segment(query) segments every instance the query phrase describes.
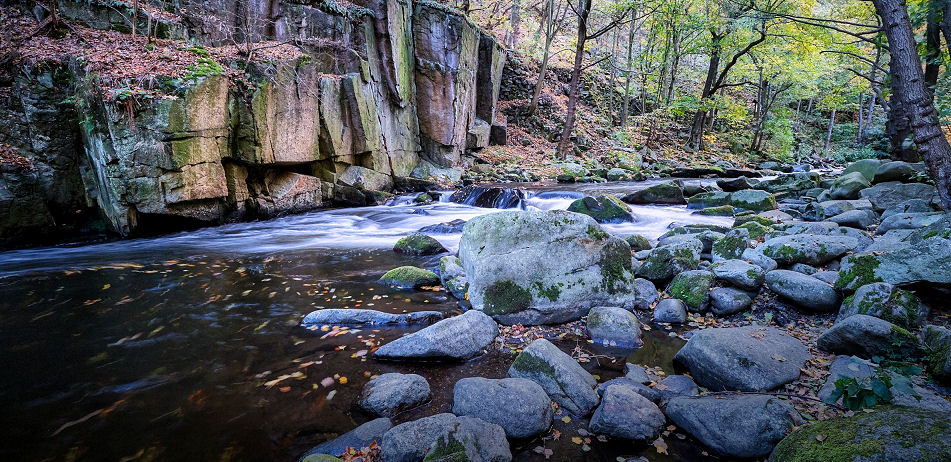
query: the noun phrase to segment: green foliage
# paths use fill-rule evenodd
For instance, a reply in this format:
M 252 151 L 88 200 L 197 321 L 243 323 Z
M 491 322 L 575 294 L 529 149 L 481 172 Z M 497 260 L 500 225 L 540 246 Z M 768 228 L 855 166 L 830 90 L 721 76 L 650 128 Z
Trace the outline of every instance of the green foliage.
M 892 384 L 890 375 L 886 373 L 880 373 L 875 376 L 859 379 L 848 377 L 841 377 L 835 381 L 835 391 L 824 401 L 832 405 L 841 398 L 844 406 L 849 409 L 855 411 L 881 404 L 892 402 L 893 395 L 890 390 Z
M 184 81 L 193 82 L 208 76 L 218 75 L 224 72 L 225 68 L 212 59 L 204 57 L 200 57 L 195 64 L 186 67 L 186 73 L 182 78 Z

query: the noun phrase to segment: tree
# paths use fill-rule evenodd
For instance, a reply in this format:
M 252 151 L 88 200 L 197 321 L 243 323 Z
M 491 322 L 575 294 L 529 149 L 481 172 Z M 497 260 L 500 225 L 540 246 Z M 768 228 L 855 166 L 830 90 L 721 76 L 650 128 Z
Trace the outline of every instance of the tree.
M 552 45 L 557 35 L 564 26 L 568 11 L 568 3 L 561 3 L 557 0 L 547 0 L 542 22 L 539 28 L 544 34 L 543 57 L 540 65 L 539 72 L 534 91 L 527 113 L 528 116 L 533 115 L 537 108 L 539 98 L 544 85 L 544 80 L 547 75 L 549 63 L 552 55 L 551 50 Z
M 903 0 L 871 0 L 883 22 L 885 34 L 888 40 L 893 98 L 907 110 L 910 125 L 914 135 L 914 141 L 922 158 L 928 166 L 930 175 L 937 185 L 939 196 L 945 209 L 951 211 L 951 147 L 939 123 L 933 100 L 933 94 L 926 84 L 909 16 Z

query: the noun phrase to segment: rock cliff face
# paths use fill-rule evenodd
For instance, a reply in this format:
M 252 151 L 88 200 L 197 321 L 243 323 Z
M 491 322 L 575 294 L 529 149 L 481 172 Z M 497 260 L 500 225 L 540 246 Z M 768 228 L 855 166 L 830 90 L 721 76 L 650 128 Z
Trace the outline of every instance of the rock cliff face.
M 413 179 L 456 180 L 467 165 L 465 153 L 488 146 L 505 54 L 494 39 L 457 13 L 426 2 L 366 0 L 344 7 L 332 1 L 274 0 L 178 0 L 172 9 L 181 16 L 150 9 L 140 15 L 140 31 L 152 25 L 157 36 L 205 46 L 259 42 L 296 44 L 299 56 L 226 64 L 244 72 L 240 80 L 226 72 L 207 72 L 162 97 L 131 103 L 104 99 L 101 78 L 77 58 L 65 63 L 33 66 L 11 79 L 9 97 L 0 106 L 8 122 L 0 123 L 0 142 L 27 161 L 27 167 L 4 164 L 0 184 L 0 245 L 40 234 L 74 234 L 83 230 L 106 230 L 124 235 L 296 213 L 329 204 L 361 205 L 377 201 L 396 186 L 415 183 Z M 125 31 L 129 25 L 109 7 L 93 2 L 59 1 L 62 14 L 84 27 Z

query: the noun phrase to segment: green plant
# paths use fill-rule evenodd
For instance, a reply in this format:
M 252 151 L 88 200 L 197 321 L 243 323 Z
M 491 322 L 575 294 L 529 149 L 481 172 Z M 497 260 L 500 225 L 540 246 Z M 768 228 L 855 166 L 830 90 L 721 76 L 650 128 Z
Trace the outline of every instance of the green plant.
M 876 405 L 891 402 L 893 396 L 890 390 L 892 383 L 890 374 L 881 372 L 877 375 L 860 379 L 852 377 L 840 377 L 835 382 L 835 389 L 825 402 L 833 405 L 841 397 L 844 407 L 854 411 L 875 406 Z

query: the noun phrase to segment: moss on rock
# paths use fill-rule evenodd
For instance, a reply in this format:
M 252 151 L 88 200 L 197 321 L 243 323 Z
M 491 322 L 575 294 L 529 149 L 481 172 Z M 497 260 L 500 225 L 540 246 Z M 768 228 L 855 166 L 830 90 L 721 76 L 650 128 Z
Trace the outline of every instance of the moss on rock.
M 412 266 L 402 266 L 386 272 L 378 281 L 382 283 L 391 286 L 401 288 L 413 288 L 432 285 L 439 285 L 440 281 L 438 275 L 430 271 L 420 268 Z
M 515 313 L 523 311 L 529 308 L 533 302 L 533 298 L 531 294 L 528 290 L 509 280 L 504 280 L 495 282 L 486 288 L 484 298 L 484 306 L 483 311 L 487 314 L 492 316 Z
M 397 241 L 394 247 L 394 251 L 411 255 L 432 255 L 448 251 L 435 239 L 422 233 L 415 233 L 408 236 L 404 237 Z

